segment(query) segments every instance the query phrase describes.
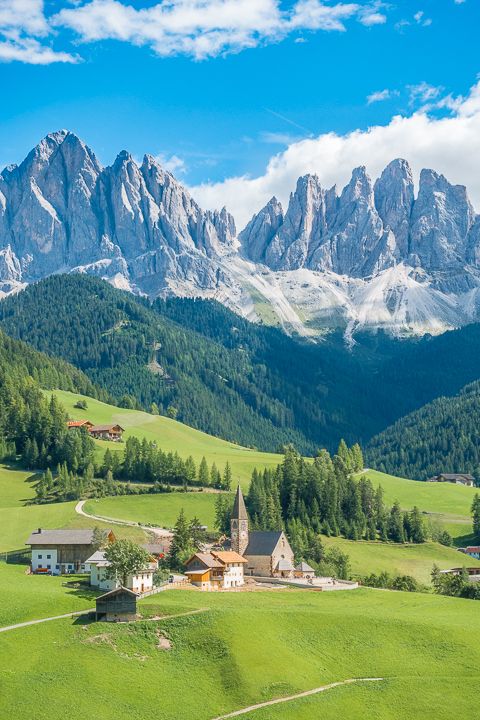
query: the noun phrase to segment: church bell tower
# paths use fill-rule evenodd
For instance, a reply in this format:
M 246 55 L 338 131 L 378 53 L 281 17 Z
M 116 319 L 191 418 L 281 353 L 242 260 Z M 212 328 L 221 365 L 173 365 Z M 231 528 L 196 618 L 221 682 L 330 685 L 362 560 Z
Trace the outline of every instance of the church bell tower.
M 240 486 L 238 486 L 234 504 L 230 523 L 231 533 L 231 549 L 243 556 L 243 555 L 247 548 L 249 540 L 248 517 L 246 508 L 242 492 Z

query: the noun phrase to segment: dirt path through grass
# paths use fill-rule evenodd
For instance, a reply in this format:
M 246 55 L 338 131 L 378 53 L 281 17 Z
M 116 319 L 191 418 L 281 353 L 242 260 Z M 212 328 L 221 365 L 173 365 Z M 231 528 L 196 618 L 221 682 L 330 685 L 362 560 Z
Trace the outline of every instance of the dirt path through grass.
M 142 525 L 133 521 L 123 520 L 102 516 L 100 516 L 88 513 L 84 510 L 84 507 L 86 500 L 81 500 L 76 504 L 75 509 L 76 513 L 85 517 L 103 522 L 126 526 L 130 526 L 137 527 L 147 532 L 149 532 L 160 537 L 169 538 L 172 536 L 171 531 L 165 528 Z
M 357 683 L 366 682 L 378 682 L 384 680 L 384 678 L 354 678 L 332 683 L 317 688 L 292 695 L 271 700 L 260 703 L 217 717 L 213 720 L 225 720 L 249 713 L 259 709 L 278 704 L 283 703 L 310 696 L 341 686 Z
M 75 617 L 83 615 L 88 614 L 95 611 L 94 607 L 86 610 L 68 613 L 61 615 L 27 621 L 15 624 L 8 626 L 0 627 L 0 633 L 29 626 L 51 621 L 56 620 Z

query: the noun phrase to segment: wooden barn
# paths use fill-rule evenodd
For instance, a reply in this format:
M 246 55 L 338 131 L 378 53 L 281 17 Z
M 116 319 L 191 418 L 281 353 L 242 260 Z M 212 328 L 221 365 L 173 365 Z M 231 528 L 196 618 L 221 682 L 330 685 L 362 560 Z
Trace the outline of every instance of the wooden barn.
M 124 430 L 120 425 L 116 424 L 110 424 L 108 425 L 95 425 L 89 428 L 89 432 L 92 437 L 96 439 L 114 441 L 121 441 Z
M 119 587 L 104 594 L 96 598 L 96 620 L 103 620 L 111 622 L 123 622 L 135 620 L 137 615 L 137 599 L 138 597 L 136 593 L 124 587 Z

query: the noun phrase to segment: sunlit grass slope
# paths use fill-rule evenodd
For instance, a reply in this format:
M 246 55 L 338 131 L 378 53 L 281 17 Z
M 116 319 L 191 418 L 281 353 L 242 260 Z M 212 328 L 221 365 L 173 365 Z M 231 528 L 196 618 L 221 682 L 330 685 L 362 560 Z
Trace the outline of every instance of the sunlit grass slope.
M 353 677 L 382 677 L 385 681 L 368 687 L 349 687 L 307 700 L 267 709 L 246 718 L 308 720 L 316 718 L 355 720 L 374 717 L 378 720 L 470 720 L 476 716 L 480 657 L 480 630 L 475 602 L 433 596 L 364 590 L 340 593 L 314 593 L 289 590 L 252 593 L 210 593 L 171 591 L 141 601 L 140 607 L 151 615 L 172 614 L 203 607 L 205 611 L 196 615 L 125 625 L 89 624 L 68 620 L 36 626 L 0 635 L 0 666 L 3 714 L 22 720 L 62 720 L 74 697 L 75 716 L 111 720 L 121 717 L 146 720 L 210 719 L 249 705 Z M 171 649 L 167 651 L 158 648 L 159 634 L 169 637 Z

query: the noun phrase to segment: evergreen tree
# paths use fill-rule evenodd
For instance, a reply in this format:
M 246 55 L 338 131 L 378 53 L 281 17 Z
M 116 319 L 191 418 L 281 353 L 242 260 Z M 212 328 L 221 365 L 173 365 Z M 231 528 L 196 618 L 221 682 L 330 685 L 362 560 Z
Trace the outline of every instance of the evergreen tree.
M 205 456 L 203 456 L 199 466 L 198 477 L 199 485 L 203 487 L 207 487 L 209 485 L 210 475 L 207 462 Z
M 480 494 L 476 493 L 473 500 L 471 509 L 472 513 L 473 523 L 473 533 L 476 539 L 480 541 Z

